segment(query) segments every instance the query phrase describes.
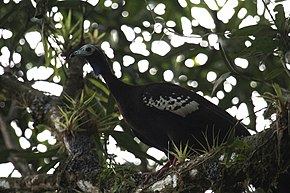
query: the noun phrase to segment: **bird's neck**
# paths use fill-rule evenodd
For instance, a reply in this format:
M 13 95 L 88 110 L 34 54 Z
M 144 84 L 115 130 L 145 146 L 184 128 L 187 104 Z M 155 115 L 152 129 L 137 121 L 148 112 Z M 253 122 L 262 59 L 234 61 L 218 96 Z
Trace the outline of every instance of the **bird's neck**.
M 98 66 L 93 63 L 94 62 L 91 63 L 94 71 L 97 76 L 100 73 L 105 81 L 110 91 L 116 100 L 117 101 L 121 103 L 123 103 L 123 101 L 127 101 L 128 99 L 130 89 L 132 86 L 125 83 L 118 79 L 113 73 L 109 66 L 109 64 L 108 60 L 104 57 L 105 58 L 99 58 L 98 60 L 94 59 L 93 61 L 98 61 Z
M 110 91 L 116 100 L 117 101 L 121 103 L 128 100 L 128 96 L 131 94 L 129 94 L 132 87 L 131 85 L 126 84 L 118 79 L 113 73 L 109 66 L 109 62 L 105 55 L 103 55 L 103 56 L 95 58 L 95 57 L 89 59 L 89 63 L 91 64 L 96 75 L 101 74 L 105 81 Z M 98 62 L 98 64 L 94 63 L 97 62 Z
M 102 70 L 101 74 L 104 79 L 106 83 L 109 88 L 109 89 L 115 98 L 119 98 L 123 96 L 130 87 L 131 86 L 127 84 L 118 79 L 112 72 L 110 68 L 108 67 L 109 68 L 102 69 Z

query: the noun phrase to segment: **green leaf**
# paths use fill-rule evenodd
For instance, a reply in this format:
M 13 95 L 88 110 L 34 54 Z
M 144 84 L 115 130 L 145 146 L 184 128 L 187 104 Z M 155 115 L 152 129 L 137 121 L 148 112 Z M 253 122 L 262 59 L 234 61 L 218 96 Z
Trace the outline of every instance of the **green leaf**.
M 278 32 L 269 25 L 261 25 L 257 24 L 259 25 L 248 26 L 235 31 L 231 34 L 232 39 L 233 38 L 242 37 L 247 37 L 252 44 L 250 47 L 247 47 L 239 53 L 239 56 L 247 57 L 247 58 L 260 56 L 262 55 L 266 55 L 272 52 L 277 46 L 277 42 L 273 40 L 276 36 Z M 253 36 L 256 38 L 253 40 L 249 39 L 248 36 Z
M 108 101 L 106 105 L 106 114 L 108 115 L 114 113 L 115 109 L 115 100 L 112 94 L 110 94 L 108 98 Z
M 216 90 L 221 84 L 222 83 L 223 83 L 225 79 L 229 77 L 231 74 L 231 72 L 227 72 L 227 73 L 222 74 L 214 83 L 211 95 L 213 96 L 215 94 Z
M 232 33 L 230 36 L 233 37 L 238 37 L 249 36 L 253 35 L 254 36 L 269 36 L 274 37 L 277 33 L 277 31 L 270 27 L 272 26 L 268 25 L 261 25 L 257 24 L 259 25 L 254 25 L 245 27 L 234 31 Z
M 265 76 L 265 80 L 271 80 L 275 78 L 280 75 L 280 74 L 284 72 L 284 69 L 282 68 L 277 68 L 275 69 L 269 73 Z
M 55 149 L 52 149 L 42 153 L 43 152 L 38 152 L 38 153 L 30 151 L 27 151 L 15 153 L 17 156 L 18 157 L 29 159 L 33 159 L 46 158 L 53 157 L 57 155 L 58 148 L 53 148 Z
M 68 14 L 66 18 L 65 25 L 65 29 L 67 30 L 71 29 L 71 23 L 72 13 L 71 15 L 72 11 L 70 10 L 69 9 Z
M 274 8 L 274 11 L 278 12 L 276 14 L 276 16 L 275 21 L 274 21 L 277 28 L 277 29 L 282 30 L 284 27 L 286 21 L 285 14 L 284 10 L 283 5 L 280 4 L 278 5 Z
M 78 20 L 76 24 L 70 28 L 69 29 L 69 33 L 73 33 L 75 30 L 76 28 L 78 31 L 81 31 L 81 27 L 80 29 L 81 25 L 81 21 L 83 20 Z M 79 29 L 77 29 L 77 28 L 78 28 Z
M 95 79 L 91 78 L 89 78 L 89 81 L 95 86 L 101 90 L 107 95 L 109 95 L 110 92 L 109 91 L 107 87 L 99 81 Z
M 239 72 L 235 69 L 235 65 L 231 62 L 233 61 L 230 61 L 228 56 L 221 44 L 219 42 L 219 46 L 220 52 L 229 71 L 235 74 L 239 74 Z
M 275 93 L 276 93 L 278 97 L 282 97 L 283 95 L 280 87 L 277 83 L 273 83 L 273 87 L 275 91 Z
M 256 36 L 255 40 L 253 42 L 252 40 L 252 45 L 249 47 L 247 47 L 240 52 L 239 55 L 240 57 L 244 57 L 249 58 L 256 57 L 256 58 L 260 56 L 261 57 L 268 55 L 274 52 L 274 51 L 278 46 L 278 42 L 274 40 L 275 35 L 272 34 L 272 36 L 269 34 L 266 33 L 263 35 Z

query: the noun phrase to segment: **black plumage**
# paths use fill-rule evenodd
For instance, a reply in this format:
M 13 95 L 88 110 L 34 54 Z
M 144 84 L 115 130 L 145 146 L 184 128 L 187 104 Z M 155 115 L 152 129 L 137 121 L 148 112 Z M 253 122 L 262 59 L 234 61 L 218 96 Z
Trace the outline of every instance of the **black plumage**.
M 106 82 L 117 103 L 121 113 L 136 135 L 141 141 L 150 146 L 156 147 L 162 151 L 166 152 L 172 148 L 173 141 L 177 146 L 188 143 L 194 150 L 199 150 L 212 145 L 213 141 L 220 144 L 230 132 L 233 127 L 235 130 L 235 136 L 245 136 L 249 135 L 248 130 L 234 118 L 225 111 L 210 102 L 201 96 L 195 93 L 176 85 L 168 83 L 156 83 L 145 85 L 137 86 L 125 84 L 114 76 L 109 66 L 109 60 L 100 48 L 96 46 L 88 44 L 71 54 L 71 57 L 76 56 L 80 56 L 86 59 L 92 67 L 96 75 L 101 74 Z

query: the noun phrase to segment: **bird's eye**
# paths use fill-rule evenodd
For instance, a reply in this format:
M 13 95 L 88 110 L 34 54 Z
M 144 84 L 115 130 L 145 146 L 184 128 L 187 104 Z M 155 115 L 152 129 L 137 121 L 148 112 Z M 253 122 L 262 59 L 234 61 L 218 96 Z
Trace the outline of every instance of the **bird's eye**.
M 85 49 L 85 51 L 90 52 L 91 52 L 92 48 L 88 47 Z

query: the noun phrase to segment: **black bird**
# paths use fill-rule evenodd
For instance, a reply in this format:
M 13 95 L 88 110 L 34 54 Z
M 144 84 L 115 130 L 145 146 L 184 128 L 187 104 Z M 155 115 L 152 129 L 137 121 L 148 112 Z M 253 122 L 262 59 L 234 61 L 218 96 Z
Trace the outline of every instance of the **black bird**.
M 250 135 L 247 129 L 234 118 L 225 111 L 210 102 L 198 94 L 176 85 L 168 83 L 156 83 L 138 86 L 130 85 L 122 82 L 114 76 L 109 66 L 109 60 L 104 53 L 99 47 L 93 45 L 87 44 L 71 54 L 70 58 L 74 56 L 79 56 L 85 58 L 92 67 L 96 75 L 101 74 L 115 99 L 119 109 L 125 120 L 131 127 L 136 136 L 144 143 L 167 153 L 173 150 L 172 142 L 178 147 L 182 144 L 187 144 L 195 150 L 201 150 L 205 147 L 212 146 L 214 141 L 220 144 L 226 137 L 233 128 L 235 136 L 245 136 Z

